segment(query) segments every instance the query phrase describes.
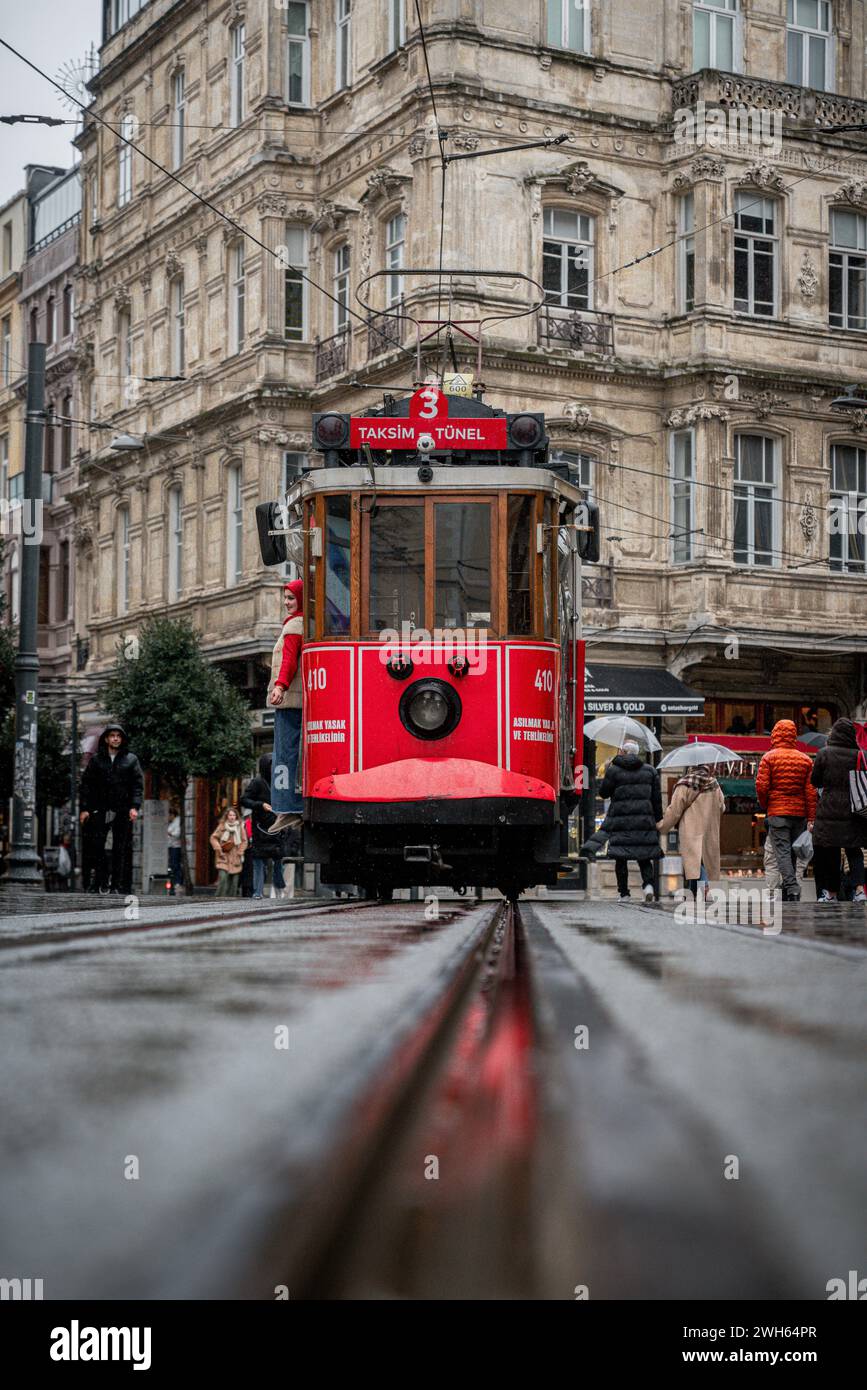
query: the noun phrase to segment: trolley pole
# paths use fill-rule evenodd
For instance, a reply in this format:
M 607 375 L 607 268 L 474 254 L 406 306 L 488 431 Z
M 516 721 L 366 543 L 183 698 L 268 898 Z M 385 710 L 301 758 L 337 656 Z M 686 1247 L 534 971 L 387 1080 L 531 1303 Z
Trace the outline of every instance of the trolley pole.
M 11 847 L 3 883 L 41 890 L 43 883 L 38 848 L 38 830 L 36 814 L 36 768 L 38 723 L 37 690 L 38 669 L 37 630 L 40 545 L 42 538 L 42 470 L 44 423 L 45 347 L 43 343 L 31 342 L 28 351 L 24 486 L 20 535 L 20 614 L 18 651 L 15 662 L 15 740 Z

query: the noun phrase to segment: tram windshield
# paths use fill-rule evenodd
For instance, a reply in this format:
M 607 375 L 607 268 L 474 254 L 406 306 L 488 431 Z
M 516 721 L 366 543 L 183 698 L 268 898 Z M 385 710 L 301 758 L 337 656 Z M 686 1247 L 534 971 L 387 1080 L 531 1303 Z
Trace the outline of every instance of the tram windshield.
M 488 627 L 491 623 L 491 505 L 487 502 L 455 503 L 435 502 L 434 507 L 436 584 L 435 591 L 435 626 L 439 628 L 465 628 Z
M 423 626 L 425 613 L 425 546 L 423 505 L 378 504 L 370 519 L 370 561 L 369 584 L 370 628 L 373 632 L 399 628 L 406 621 L 414 628 Z

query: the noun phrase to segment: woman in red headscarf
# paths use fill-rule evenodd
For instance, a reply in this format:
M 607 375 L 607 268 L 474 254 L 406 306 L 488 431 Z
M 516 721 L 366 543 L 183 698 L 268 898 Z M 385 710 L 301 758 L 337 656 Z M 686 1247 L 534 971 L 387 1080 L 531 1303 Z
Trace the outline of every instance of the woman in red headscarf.
M 271 806 L 277 817 L 267 833 L 275 835 L 283 830 L 297 828 L 301 823 L 302 801 L 295 788 L 300 746 L 302 703 L 301 667 L 303 584 L 299 578 L 285 584 L 283 591 L 285 614 L 281 632 L 273 649 L 271 678 L 268 693 L 270 704 L 275 707 L 275 731 L 271 786 Z

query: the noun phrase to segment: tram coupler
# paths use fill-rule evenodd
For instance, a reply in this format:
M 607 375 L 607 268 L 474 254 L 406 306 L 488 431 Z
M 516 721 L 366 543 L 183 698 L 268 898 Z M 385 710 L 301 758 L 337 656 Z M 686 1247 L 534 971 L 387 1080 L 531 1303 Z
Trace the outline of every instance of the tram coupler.
M 425 863 L 442 870 L 451 872 L 453 867 L 442 860 L 438 846 L 424 845 L 410 845 L 404 847 L 404 861 L 410 863 Z

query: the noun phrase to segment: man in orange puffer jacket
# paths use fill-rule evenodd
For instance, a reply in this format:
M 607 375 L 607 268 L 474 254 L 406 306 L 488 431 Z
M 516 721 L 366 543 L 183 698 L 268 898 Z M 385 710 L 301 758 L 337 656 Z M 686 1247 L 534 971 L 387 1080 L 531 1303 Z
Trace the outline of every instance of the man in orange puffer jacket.
M 810 781 L 812 761 L 808 755 L 796 749 L 797 733 L 795 724 L 790 719 L 776 722 L 771 734 L 772 749 L 761 758 L 756 779 L 756 793 L 759 804 L 766 812 L 767 830 L 782 878 L 782 901 L 800 901 L 800 888 L 796 878 L 792 845 L 805 829 L 812 827 L 817 805 L 816 791 Z

